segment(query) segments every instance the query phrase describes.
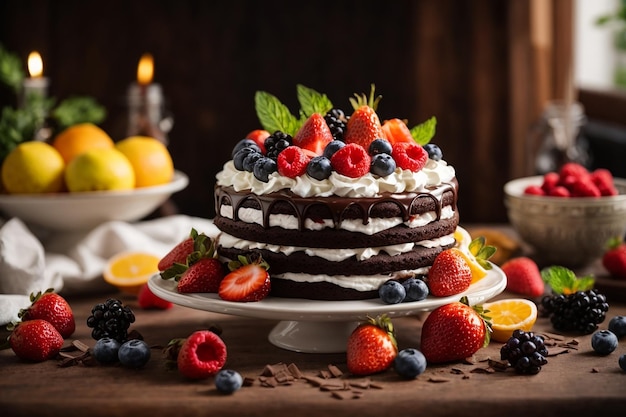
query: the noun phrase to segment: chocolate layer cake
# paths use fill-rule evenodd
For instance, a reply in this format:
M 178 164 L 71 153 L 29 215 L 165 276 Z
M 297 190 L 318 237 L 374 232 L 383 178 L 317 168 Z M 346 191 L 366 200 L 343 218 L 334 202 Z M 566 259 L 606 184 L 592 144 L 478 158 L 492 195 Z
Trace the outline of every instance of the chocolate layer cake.
M 282 131 L 268 128 L 259 139 L 258 130 L 234 147 L 231 159 L 217 175 L 215 191 L 216 225 L 221 231 L 218 240 L 218 253 L 223 261 L 235 260 L 241 255 L 260 254 L 270 266 L 271 296 L 325 300 L 352 300 L 378 297 L 378 288 L 389 279 L 402 280 L 415 275 L 425 275 L 440 252 L 455 245 L 454 233 L 458 225 L 457 196 L 458 185 L 454 169 L 442 159 L 442 152 L 436 145 L 422 146 L 417 140 L 434 129 L 434 125 L 418 126 L 410 131 L 398 118 L 380 125 L 371 100 L 369 105 L 354 103 L 355 111 L 348 119 L 338 109 L 311 114 L 292 136 Z M 281 109 L 272 98 L 256 96 L 256 103 L 260 121 L 270 111 Z M 326 98 L 308 90 L 299 91 L 299 98 L 304 107 L 310 108 L 312 103 L 328 104 Z M 290 119 L 288 114 L 281 114 L 280 120 Z M 265 102 L 267 109 L 258 111 Z

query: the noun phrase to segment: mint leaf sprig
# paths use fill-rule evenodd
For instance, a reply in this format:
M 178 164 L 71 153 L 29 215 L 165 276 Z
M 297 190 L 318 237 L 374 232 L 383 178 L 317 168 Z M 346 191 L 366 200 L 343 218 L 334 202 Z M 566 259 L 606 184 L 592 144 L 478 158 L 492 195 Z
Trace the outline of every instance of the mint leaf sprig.
M 591 275 L 581 277 L 577 277 L 573 271 L 567 268 L 560 266 L 553 266 L 542 269 L 541 276 L 544 282 L 551 287 L 554 293 L 566 295 L 574 293 L 578 291 L 586 291 L 594 288 L 595 278 Z
M 422 123 L 411 128 L 410 131 L 413 138 L 416 142 L 422 146 L 429 143 L 434 136 L 436 132 L 436 126 L 437 122 L 436 117 L 433 116 L 427 120 Z

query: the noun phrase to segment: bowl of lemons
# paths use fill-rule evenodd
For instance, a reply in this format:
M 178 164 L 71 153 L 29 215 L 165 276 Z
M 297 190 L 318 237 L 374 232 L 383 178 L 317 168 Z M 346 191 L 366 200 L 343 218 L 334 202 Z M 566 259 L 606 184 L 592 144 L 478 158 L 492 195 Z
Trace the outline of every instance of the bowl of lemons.
M 54 137 L 50 142 L 28 141 L 20 143 L 4 159 L 0 170 L 2 189 L 0 196 L 0 215 L 6 218 L 17 217 L 30 225 L 56 231 L 73 231 L 90 229 L 108 221 L 137 221 L 154 212 L 174 193 L 183 189 L 188 185 L 188 177 L 182 172 L 175 169 L 167 147 L 155 138 L 144 136 L 133 136 L 114 142 L 105 131 L 92 124 L 86 123 L 69 127 Z

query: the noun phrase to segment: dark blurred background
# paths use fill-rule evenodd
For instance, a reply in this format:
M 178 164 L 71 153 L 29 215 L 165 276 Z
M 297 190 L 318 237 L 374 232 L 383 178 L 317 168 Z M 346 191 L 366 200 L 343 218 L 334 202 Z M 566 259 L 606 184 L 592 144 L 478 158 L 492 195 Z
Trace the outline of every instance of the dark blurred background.
M 107 108 L 108 117 L 101 125 L 116 141 L 125 137 L 127 112 L 126 95 L 129 84 L 135 81 L 139 57 L 147 52 L 154 56 L 154 81 L 161 85 L 175 122 L 169 134 L 169 147 L 176 167 L 190 176 L 190 186 L 171 198 L 181 213 L 212 218 L 214 177 L 228 157 L 235 142 L 259 126 L 254 109 L 254 92 L 262 89 L 279 97 L 293 112 L 297 111 L 296 84 L 300 83 L 327 94 L 336 106 L 348 109 L 350 95 L 369 92 L 371 82 L 383 97 L 378 109 L 381 119 L 396 117 L 408 120 L 411 126 L 436 115 L 438 122 L 434 142 L 442 147 L 445 159 L 456 167 L 460 183 L 460 213 L 463 222 L 499 222 L 507 220 L 502 200 L 502 186 L 508 179 L 526 174 L 522 143 L 529 123 L 539 115 L 543 100 L 562 94 L 563 63 L 569 56 L 552 57 L 559 45 L 571 45 L 571 2 L 554 0 L 550 23 L 554 41 L 549 51 L 538 51 L 532 42 L 532 8 L 527 1 L 477 0 L 403 0 L 381 1 L 359 0 L 300 2 L 275 0 L 263 1 L 123 0 L 96 1 L 74 0 L 0 0 L 0 43 L 26 61 L 29 51 L 41 52 L 45 75 L 50 78 L 49 94 L 60 99 L 75 95 L 91 95 Z M 10 91 L 0 89 L 0 105 L 5 106 L 15 100 Z M 538 65 L 548 69 L 548 87 L 537 88 L 542 76 Z

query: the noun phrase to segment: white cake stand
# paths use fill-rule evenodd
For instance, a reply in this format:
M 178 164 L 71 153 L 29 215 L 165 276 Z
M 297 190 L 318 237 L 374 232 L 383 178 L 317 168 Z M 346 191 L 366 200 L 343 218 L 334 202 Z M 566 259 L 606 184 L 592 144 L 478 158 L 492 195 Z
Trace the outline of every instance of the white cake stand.
M 345 353 L 348 337 L 355 327 L 368 316 L 374 317 L 383 314 L 393 317 L 406 316 L 425 311 L 429 311 L 441 306 L 458 300 L 463 296 L 467 296 L 471 305 L 480 304 L 501 293 L 506 288 L 506 275 L 494 264 L 486 277 L 474 284 L 465 292 L 447 297 L 430 297 L 421 301 L 387 305 L 376 299 L 360 301 L 322 301 L 269 297 L 259 302 L 241 303 L 221 300 L 217 294 L 207 293 L 181 294 L 176 291 L 176 282 L 172 280 L 163 280 L 157 273 L 147 283 L 154 294 L 175 304 L 195 309 L 238 316 L 278 320 L 280 321 L 271 331 L 268 337 L 269 341 L 276 346 L 293 351 L 307 353 Z

